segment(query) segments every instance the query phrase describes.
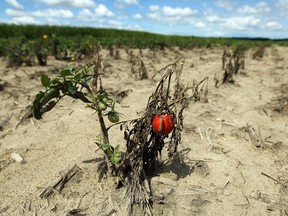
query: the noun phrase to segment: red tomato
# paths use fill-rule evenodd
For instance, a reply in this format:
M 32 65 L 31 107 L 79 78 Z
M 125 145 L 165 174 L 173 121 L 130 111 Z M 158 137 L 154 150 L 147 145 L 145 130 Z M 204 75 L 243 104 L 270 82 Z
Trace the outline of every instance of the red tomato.
M 153 118 L 152 123 L 153 131 L 156 133 L 163 135 L 167 135 L 174 129 L 175 123 L 174 116 L 170 114 L 163 114 L 159 115 L 155 115 Z

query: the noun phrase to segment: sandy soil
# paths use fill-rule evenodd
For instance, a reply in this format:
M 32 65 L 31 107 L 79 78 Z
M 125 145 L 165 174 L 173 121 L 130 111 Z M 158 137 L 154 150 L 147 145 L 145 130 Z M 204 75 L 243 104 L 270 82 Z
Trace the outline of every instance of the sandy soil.
M 221 72 L 221 58 L 223 49 L 168 50 L 153 52 L 144 49 L 142 59 L 148 71 L 149 77 L 165 66 L 174 62 L 181 56 L 185 58 L 182 77 L 183 83 L 192 84 L 193 80 L 199 81 L 208 76 L 209 80 L 208 103 L 198 102 L 191 102 L 184 113 L 184 129 L 178 157 L 171 163 L 167 163 L 167 153 L 163 151 L 162 161 L 151 181 L 153 194 L 158 197 L 153 206 L 154 215 L 248 215 L 288 215 L 288 108 L 279 114 L 273 110 L 274 100 L 284 95 L 280 90 L 282 84 L 288 84 L 288 47 L 275 47 L 267 49 L 262 60 L 252 60 L 252 51 L 246 52 L 245 67 L 235 78 L 237 85 L 229 84 L 214 88 L 214 74 Z M 4 87 L 0 91 L 0 122 L 5 122 L 0 129 L 0 215 L 126 215 L 127 200 L 124 188 L 116 190 L 113 177 L 100 180 L 98 166 L 104 156 L 93 141 L 100 132 L 97 116 L 79 101 L 66 98 L 57 105 L 52 111 L 45 114 L 43 120 L 28 119 L 16 126 L 25 113 L 25 109 L 32 101 L 36 93 L 41 90 L 40 77 L 43 73 L 53 76 L 68 63 L 54 60 L 52 56 L 45 67 L 35 66 L 31 67 L 7 68 L 5 59 L 0 59 L 0 84 Z M 119 99 L 117 106 L 118 111 L 124 114 L 122 119 L 131 119 L 137 117 L 143 110 L 161 75 L 157 74 L 154 79 L 139 80 L 131 74 L 131 65 L 128 54 L 120 49 L 120 59 L 113 59 L 106 50 L 101 50 L 105 65 L 109 65 L 103 82 L 105 88 L 114 93 L 126 91 L 128 96 Z M 82 170 L 68 182 L 60 193 L 55 192 L 49 199 L 39 197 L 40 193 L 66 170 L 76 163 Z M 248 124 L 252 125 L 266 143 L 261 147 L 254 147 L 245 128 Z M 111 144 L 120 144 L 122 150 L 126 150 L 122 132 L 115 126 L 110 132 Z M 25 159 L 26 163 L 18 163 L 11 157 L 11 153 L 17 153 Z M 139 50 L 132 50 L 136 56 Z M 82 64 L 73 62 L 70 64 Z

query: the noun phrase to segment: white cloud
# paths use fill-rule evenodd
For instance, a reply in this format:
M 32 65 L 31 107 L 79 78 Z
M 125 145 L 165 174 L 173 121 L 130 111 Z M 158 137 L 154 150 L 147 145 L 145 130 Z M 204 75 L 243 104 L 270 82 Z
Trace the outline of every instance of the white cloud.
M 108 24 L 112 26 L 114 26 L 118 27 L 122 25 L 123 24 L 119 21 L 115 20 L 108 20 L 107 23 Z
M 160 10 L 160 7 L 157 5 L 150 5 L 149 8 L 150 11 L 155 12 Z
M 93 0 L 37 0 L 43 2 L 49 5 L 58 6 L 68 7 L 83 8 L 88 8 L 95 7 L 96 5 Z
M 233 3 L 229 0 L 219 0 L 215 2 L 215 5 L 219 7 L 220 8 L 222 8 L 226 10 L 231 11 L 233 10 Z
M 260 1 L 262 2 L 260 2 L 254 6 L 245 5 L 241 8 L 239 8 L 238 12 L 244 14 L 249 14 L 249 13 L 251 14 L 266 13 L 270 11 L 271 10 L 266 3 L 267 2 Z
M 276 6 L 279 8 L 288 8 L 288 0 L 277 0 L 276 2 Z
M 197 13 L 197 11 L 187 7 L 183 8 L 178 7 L 174 8 L 173 8 L 169 6 L 165 6 L 162 8 L 161 8 L 157 5 L 151 5 L 150 4 L 149 9 L 152 13 L 160 13 L 165 16 L 179 16 L 183 17 L 184 16 L 188 16 L 193 15 Z
M 103 17 L 111 17 L 115 16 L 113 12 L 108 9 L 107 8 L 105 5 L 101 4 L 99 5 L 95 8 L 95 12 L 96 16 Z
M 264 24 L 261 22 L 265 21 L 259 18 L 252 15 L 246 16 L 241 15 L 221 16 L 210 11 L 206 13 L 205 19 L 208 23 L 209 24 L 214 26 L 218 26 L 218 28 L 222 28 L 226 30 L 230 29 L 240 31 L 238 32 L 245 31 L 254 30 L 262 28 Z
M 82 9 L 79 13 L 77 17 L 78 20 L 85 22 L 91 22 L 95 20 L 95 15 L 88 9 Z
M 45 10 L 40 10 L 34 11 L 30 13 L 32 16 L 43 17 L 49 17 L 66 18 L 72 18 L 74 16 L 72 12 L 70 10 L 56 9 L 47 9 Z
M 51 9 L 32 11 L 23 11 L 11 9 L 6 9 L 5 12 L 6 15 L 13 17 L 13 21 L 20 23 L 20 22 L 25 23 L 36 23 L 35 19 L 32 17 L 38 17 L 57 18 L 61 18 L 65 19 L 68 18 L 72 18 L 74 17 L 73 13 L 69 10 L 57 9 Z
M 17 24 L 39 24 L 33 17 L 29 16 L 22 16 L 20 17 L 14 17 L 11 22 Z
M 59 21 L 53 18 L 49 18 L 49 17 L 46 19 L 49 25 L 50 24 L 56 25 L 60 22 Z
M 128 5 L 139 5 L 139 0 L 116 0 L 114 4 L 115 7 L 119 9 L 123 9 L 124 8 Z
M 200 21 L 199 21 L 194 24 L 194 25 L 199 28 L 205 28 L 206 26 L 204 22 Z
M 277 22 L 275 21 L 270 21 L 266 23 L 266 27 L 269 29 L 275 30 L 279 30 L 283 29 L 283 26 Z
M 211 23 L 217 23 L 221 22 L 221 18 L 217 15 L 208 15 L 207 17 L 206 15 L 206 20 Z
M 94 12 L 92 12 L 88 9 L 85 8 L 80 11 L 77 16 L 77 20 L 84 22 L 94 22 L 96 21 L 100 22 L 104 22 L 103 21 L 98 19 L 101 18 L 110 18 L 115 16 L 113 12 L 108 9 L 107 9 L 105 5 L 100 4 L 100 5 L 95 8 Z
M 187 7 L 183 8 L 178 7 L 174 8 L 168 6 L 164 6 L 162 10 L 163 15 L 168 16 L 188 16 L 193 15 L 197 13 L 194 9 L 194 11 L 191 9 Z
M 287 14 L 288 6 L 288 0 L 277 0 L 275 5 L 279 12 L 279 15 L 285 18 L 288 18 L 288 12 Z
M 261 27 L 261 20 L 258 18 L 253 17 L 255 16 L 248 16 L 244 17 L 240 16 L 239 17 L 235 16 L 236 17 L 231 17 L 227 19 L 224 19 L 223 21 L 228 29 L 229 28 L 240 30 L 246 30 L 257 29 Z
M 5 12 L 5 14 L 9 16 L 16 17 L 26 16 L 28 14 L 26 12 L 18 10 L 10 9 L 6 9 Z
M 21 4 L 16 1 L 18 0 L 5 0 L 7 3 L 17 9 L 23 9 L 24 8 L 22 4 L 21 6 Z
M 138 31 L 142 30 L 141 26 L 140 26 L 136 24 L 137 25 L 128 25 L 126 29 L 133 30 L 137 30 Z
M 143 17 L 141 14 L 137 13 L 133 15 L 133 18 L 136 19 L 142 19 Z
M 173 8 L 169 6 L 165 6 L 161 8 L 157 5 L 150 5 L 149 7 L 149 11 L 148 16 L 151 20 L 162 23 L 167 24 L 178 24 L 189 23 L 193 22 L 192 18 L 196 13 L 197 15 L 197 11 L 187 7 L 183 8 L 177 7 Z
M 138 0 L 121 0 L 121 2 L 128 4 L 139 4 Z

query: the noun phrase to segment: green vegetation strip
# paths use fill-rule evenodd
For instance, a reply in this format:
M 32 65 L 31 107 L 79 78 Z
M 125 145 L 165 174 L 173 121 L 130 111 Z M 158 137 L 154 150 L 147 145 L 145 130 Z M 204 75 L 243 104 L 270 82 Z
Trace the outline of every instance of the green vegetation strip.
M 166 35 L 156 34 L 145 32 L 110 29 L 83 27 L 54 26 L 42 25 L 24 25 L 0 24 L 0 51 L 6 42 L 12 40 L 19 40 L 24 38 L 28 40 L 37 40 L 45 34 L 56 39 L 61 43 L 65 43 L 69 44 L 89 39 L 91 42 L 99 44 L 104 48 L 108 48 L 112 46 L 138 48 L 159 48 L 159 49 L 167 47 L 176 46 L 183 48 L 206 47 L 210 48 L 222 46 L 231 46 L 245 49 L 263 46 L 279 45 L 286 46 L 288 45 L 288 40 L 274 40 L 259 38 L 252 39 L 246 38 L 219 38 L 205 37 Z

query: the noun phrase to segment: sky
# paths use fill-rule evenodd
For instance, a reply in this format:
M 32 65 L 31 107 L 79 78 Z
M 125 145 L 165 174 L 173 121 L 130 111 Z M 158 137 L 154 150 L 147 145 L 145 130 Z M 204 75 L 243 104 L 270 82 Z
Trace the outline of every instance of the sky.
M 288 0 L 269 0 L 265 1 L 253 0 L 191 0 L 0 0 L 0 23 L 29 24 L 35 24 L 39 25 L 46 24 L 50 25 L 81 26 L 135 30 L 157 33 L 171 35 L 182 35 L 212 37 L 262 37 L 274 39 L 288 38 Z

